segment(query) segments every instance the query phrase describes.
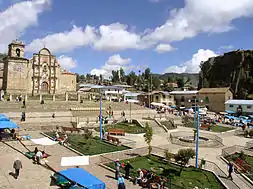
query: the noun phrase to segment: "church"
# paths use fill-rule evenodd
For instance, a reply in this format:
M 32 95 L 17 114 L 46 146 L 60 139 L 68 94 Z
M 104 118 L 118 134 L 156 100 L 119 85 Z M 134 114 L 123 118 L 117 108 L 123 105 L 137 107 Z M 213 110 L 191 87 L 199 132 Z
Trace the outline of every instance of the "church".
M 52 55 L 49 49 L 43 47 L 38 53 L 34 53 L 32 59 L 27 59 L 24 54 L 25 54 L 25 44 L 18 40 L 14 40 L 8 47 L 8 54 L 0 54 L 0 90 L 4 91 L 8 94 L 25 94 L 29 95 L 48 94 L 63 94 L 67 92 L 76 92 L 76 75 L 63 69 L 57 61 L 56 56 Z

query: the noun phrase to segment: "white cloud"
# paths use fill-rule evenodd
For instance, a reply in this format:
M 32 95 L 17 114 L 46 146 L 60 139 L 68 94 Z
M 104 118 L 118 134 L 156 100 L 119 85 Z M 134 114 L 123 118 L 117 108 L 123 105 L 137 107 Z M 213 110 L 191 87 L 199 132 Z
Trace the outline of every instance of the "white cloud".
M 185 0 L 185 5 L 183 8 L 171 10 L 170 19 L 168 19 L 164 25 L 158 27 L 148 34 L 145 38 L 155 41 L 161 41 L 166 42 L 179 41 L 184 39 L 193 37 L 200 33 L 206 32 L 207 33 L 213 33 L 226 32 L 232 29 L 233 27 L 231 24 L 232 21 L 238 18 L 245 17 L 251 17 L 253 14 L 253 0 L 240 0 L 242 1 L 234 0 L 212 0 L 214 1 L 206 0 Z
M 97 75 L 99 76 L 100 74 L 104 76 L 105 78 L 109 78 L 111 75 L 112 70 L 119 70 L 121 68 L 125 69 L 123 70 L 127 70 L 132 66 L 128 64 L 132 61 L 130 58 L 123 58 L 118 54 L 114 55 L 112 55 L 100 69 L 94 69 L 89 72 L 93 75 Z
M 133 31 L 126 25 L 118 23 L 114 23 L 109 25 L 102 25 L 97 28 L 86 26 L 86 29 L 90 28 L 89 33 L 80 28 L 76 29 L 81 37 L 81 42 L 75 35 L 71 35 L 74 29 L 70 31 L 67 31 L 53 35 L 40 39 L 36 39 L 29 45 L 30 49 L 38 49 L 44 45 L 41 44 L 46 43 L 49 48 L 52 46 L 55 51 L 69 51 L 77 47 L 91 45 L 95 50 L 106 51 L 120 51 L 128 49 L 143 49 L 152 47 L 160 43 L 165 44 L 169 44 L 174 41 L 180 41 L 186 38 L 191 38 L 201 33 L 217 33 L 226 32 L 233 29 L 232 21 L 242 17 L 249 17 L 253 16 L 253 0 L 212 0 L 214 1 L 206 0 L 185 0 L 184 8 L 174 9 L 170 13 L 170 17 L 164 24 L 153 29 L 146 29 L 141 33 L 137 33 Z M 66 43 L 70 41 L 72 43 Z
M 119 51 L 127 49 L 137 49 L 144 48 L 146 47 L 142 45 L 141 36 L 133 32 L 128 31 L 128 27 L 129 26 L 118 23 L 114 23 L 108 26 L 104 25 L 100 26 L 98 31 L 99 33 L 99 38 L 98 40 L 94 42 L 94 47 L 96 50 L 111 51 Z
M 169 52 L 175 50 L 177 50 L 169 44 L 160 44 L 158 45 L 157 46 L 155 50 L 156 52 L 161 53 Z
M 1 40 L 0 47 L 0 52 L 6 52 L 7 50 L 8 45 L 12 40 L 20 37 L 27 28 L 33 25 L 36 25 L 38 20 L 38 15 L 49 7 L 51 0 L 34 0 L 32 1 L 25 1 L 17 3 L 9 7 L 9 8 L 2 12 L 0 12 L 0 42 Z
M 208 50 L 200 49 L 199 49 L 197 53 L 193 55 L 191 60 L 189 60 L 182 64 L 182 66 L 178 66 L 174 65 L 169 67 L 165 70 L 165 73 L 198 73 L 200 70 L 200 63 L 203 61 L 207 61 L 209 58 L 213 57 L 218 56 L 216 53 L 211 50 L 207 49 Z
M 58 62 L 61 66 L 62 67 L 67 70 L 73 69 L 73 68 L 77 67 L 77 63 L 76 60 L 75 60 L 71 57 L 63 55 L 59 56 L 57 60 L 58 60 Z
M 48 35 L 45 37 L 41 39 L 36 39 L 31 42 L 27 47 L 26 50 L 29 52 L 36 52 L 38 51 L 45 46 L 51 50 L 53 52 L 67 52 L 79 47 L 92 44 L 92 42 L 96 40 L 95 30 L 94 28 L 90 26 L 86 26 L 86 28 L 84 29 L 80 27 L 73 26 L 72 30 L 68 32 L 56 33 Z

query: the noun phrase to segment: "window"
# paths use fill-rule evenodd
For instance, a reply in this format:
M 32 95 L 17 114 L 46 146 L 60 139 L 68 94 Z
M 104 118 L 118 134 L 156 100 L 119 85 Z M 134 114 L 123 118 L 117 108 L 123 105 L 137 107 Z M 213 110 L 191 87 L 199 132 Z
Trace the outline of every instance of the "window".
M 165 97 L 167 96 L 163 95 L 163 99 L 167 98 Z
M 185 97 L 183 96 L 181 96 L 181 102 L 184 102 L 185 101 Z
M 249 105 L 248 104 L 247 109 L 251 109 L 252 107 L 253 106 Z
M 160 97 L 156 96 L 156 100 L 160 99 L 158 98 Z
M 230 104 L 229 107 L 232 108 L 233 108 L 233 105 Z

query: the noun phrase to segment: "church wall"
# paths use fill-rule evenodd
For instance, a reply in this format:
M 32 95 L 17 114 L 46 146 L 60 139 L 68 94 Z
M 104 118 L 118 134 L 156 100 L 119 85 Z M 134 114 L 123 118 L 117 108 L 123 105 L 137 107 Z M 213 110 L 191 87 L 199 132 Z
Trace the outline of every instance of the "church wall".
M 60 76 L 59 82 L 60 84 L 60 93 L 71 92 L 76 92 L 76 75 L 71 73 L 62 73 Z
M 5 76 L 6 80 L 5 83 L 5 87 L 4 87 L 8 93 L 27 93 L 28 91 L 28 85 L 30 79 L 32 79 L 28 77 L 29 67 L 28 60 L 24 59 L 9 59 L 7 63 L 6 62 L 7 69 L 5 69 Z

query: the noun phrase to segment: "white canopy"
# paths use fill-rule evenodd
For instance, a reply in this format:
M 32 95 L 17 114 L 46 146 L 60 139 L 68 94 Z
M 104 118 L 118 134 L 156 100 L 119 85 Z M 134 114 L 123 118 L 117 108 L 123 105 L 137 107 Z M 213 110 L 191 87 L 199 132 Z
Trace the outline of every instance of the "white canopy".
M 130 99 L 125 100 L 129 103 L 138 103 L 140 101 L 132 99 Z
M 164 107 L 165 105 L 161 103 L 152 102 L 151 105 L 160 107 Z
M 31 139 L 32 142 L 36 144 L 45 146 L 54 145 L 58 143 L 46 137 L 43 138 L 35 139 Z
M 62 157 L 61 162 L 61 166 L 76 166 L 85 165 L 89 165 L 89 156 L 76 156 L 72 157 Z

